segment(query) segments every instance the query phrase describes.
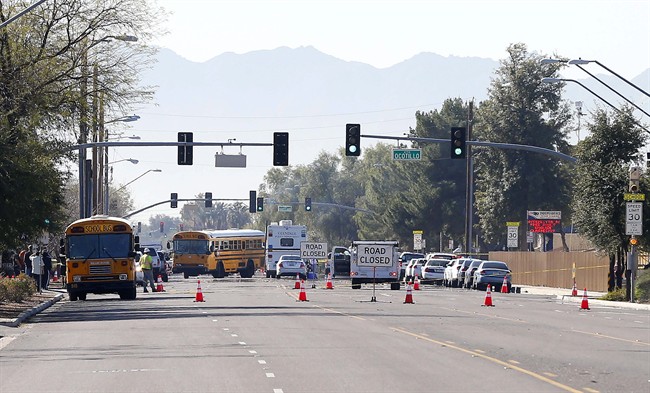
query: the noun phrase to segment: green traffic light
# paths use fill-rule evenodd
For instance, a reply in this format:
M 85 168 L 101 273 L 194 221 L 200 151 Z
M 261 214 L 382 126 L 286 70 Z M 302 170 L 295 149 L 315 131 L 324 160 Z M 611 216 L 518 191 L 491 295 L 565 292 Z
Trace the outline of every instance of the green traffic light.
M 460 148 L 455 148 L 454 153 L 457 157 L 458 156 L 462 155 L 462 149 Z

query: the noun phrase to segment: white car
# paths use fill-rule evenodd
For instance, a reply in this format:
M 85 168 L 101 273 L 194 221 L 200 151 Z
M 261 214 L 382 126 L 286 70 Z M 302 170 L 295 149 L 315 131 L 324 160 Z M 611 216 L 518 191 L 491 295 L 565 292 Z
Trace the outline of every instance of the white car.
M 464 258 L 457 258 L 459 259 L 454 259 L 450 261 L 444 271 L 443 284 L 448 287 L 456 287 L 458 284 L 458 273 L 460 269 L 464 262 Z
M 282 276 L 289 276 L 294 277 L 297 275 L 302 279 L 306 279 L 307 273 L 307 267 L 305 262 L 301 259 L 299 255 L 282 255 L 279 260 L 277 264 L 276 271 L 276 277 L 279 278 Z
M 409 262 L 406 268 L 405 275 L 405 280 L 408 282 L 414 280 L 416 276 L 421 277 L 421 270 L 422 266 L 426 263 L 426 258 L 412 258 Z
M 444 272 L 449 260 L 445 259 L 429 259 L 421 269 L 421 277 L 422 282 L 433 283 L 442 283 L 444 276 Z

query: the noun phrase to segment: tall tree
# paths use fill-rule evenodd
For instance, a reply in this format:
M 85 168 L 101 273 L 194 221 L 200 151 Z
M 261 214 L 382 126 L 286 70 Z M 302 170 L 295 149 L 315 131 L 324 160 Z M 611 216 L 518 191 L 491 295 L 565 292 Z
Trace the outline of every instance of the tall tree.
M 45 228 L 44 219 L 49 216 L 56 217 L 60 228 L 65 225 L 64 186 L 69 176 L 65 164 L 72 156 L 64 154 L 72 143 L 85 140 L 86 130 L 97 130 L 101 123 L 99 103 L 101 99 L 107 116 L 116 112 L 120 116 L 130 107 L 150 97 L 151 89 L 138 87 L 138 73 L 148 62 L 154 50 L 145 43 L 155 33 L 159 12 L 151 8 L 146 0 L 64 0 L 47 1 L 0 30 L 0 149 L 3 153 L 0 157 L 0 198 L 8 208 L 0 209 L 0 227 L 11 228 L 0 233 L 0 247 L 15 245 L 20 234 L 33 239 Z M 31 5 L 30 1 L 10 0 L 0 2 L 0 21 L 4 21 Z M 138 44 L 118 45 L 118 38 L 124 39 L 124 33 L 138 37 Z M 23 217 L 16 217 L 17 212 L 25 213 Z
M 587 125 L 591 134 L 578 144 L 577 151 L 578 162 L 575 173 L 575 204 L 574 222 L 580 233 L 600 249 L 608 253 L 610 257 L 610 270 L 608 286 L 610 291 L 621 286 L 622 276 L 626 266 L 626 254 L 629 248 L 629 236 L 625 236 L 625 217 L 626 209 L 623 194 L 628 191 L 629 177 L 629 167 L 640 163 L 640 151 L 647 137 L 634 121 L 631 110 L 627 108 L 621 113 L 612 113 L 599 109 L 594 113 L 593 121 Z M 646 245 L 650 234 L 650 212 L 645 204 L 644 218 L 644 233 L 641 237 Z M 648 193 L 647 179 L 641 185 L 640 193 Z
M 567 134 L 571 119 L 569 105 L 561 99 L 559 86 L 541 83 L 543 77 L 557 77 L 558 65 L 541 65 L 542 55 L 528 52 L 526 45 L 520 43 L 510 45 L 507 50 L 508 56 L 503 60 L 490 86 L 487 100 L 481 103 L 478 107 L 473 139 L 536 146 L 567 153 L 569 149 Z M 570 182 L 566 165 L 545 155 L 523 151 L 503 150 L 492 148 L 474 148 L 476 177 L 476 206 L 482 236 L 489 243 L 505 245 L 506 233 L 505 221 L 527 222 L 526 210 L 559 210 L 563 212 L 563 219 L 570 217 Z M 522 231 L 519 238 L 526 239 Z M 522 224 L 521 231 L 527 227 Z

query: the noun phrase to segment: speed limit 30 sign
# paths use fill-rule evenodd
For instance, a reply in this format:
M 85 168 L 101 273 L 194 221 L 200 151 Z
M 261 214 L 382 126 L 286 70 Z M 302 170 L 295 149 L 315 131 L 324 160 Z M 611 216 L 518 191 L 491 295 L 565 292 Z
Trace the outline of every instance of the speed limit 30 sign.
M 643 209 L 643 204 L 640 202 L 626 202 L 626 235 L 642 235 L 643 233 L 642 223 Z

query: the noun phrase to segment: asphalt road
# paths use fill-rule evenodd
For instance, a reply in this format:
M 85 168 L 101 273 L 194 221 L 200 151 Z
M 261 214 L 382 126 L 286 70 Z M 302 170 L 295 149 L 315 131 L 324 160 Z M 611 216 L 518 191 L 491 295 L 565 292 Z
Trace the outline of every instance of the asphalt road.
M 205 302 L 195 302 L 196 281 L 172 277 L 164 293 L 143 293 L 141 288 L 135 301 L 120 301 L 117 295 L 89 295 L 87 301 L 61 301 L 29 321 L 12 340 L 5 340 L 0 351 L 0 392 L 257 392 L 278 393 L 301 392 L 562 392 L 641 392 L 650 390 L 650 312 L 591 305 L 590 311 L 581 311 L 575 303 L 563 304 L 554 297 L 523 294 L 493 294 L 494 307 L 482 307 L 486 293 L 428 286 L 412 293 L 416 304 L 404 304 L 405 290 L 393 291 L 379 284 L 374 294 L 370 286 L 352 291 L 347 280 L 335 280 L 333 290 L 325 290 L 323 281 L 314 289 L 307 285 L 307 302 L 300 302 L 292 279 L 215 279 L 203 277 L 201 284 Z

